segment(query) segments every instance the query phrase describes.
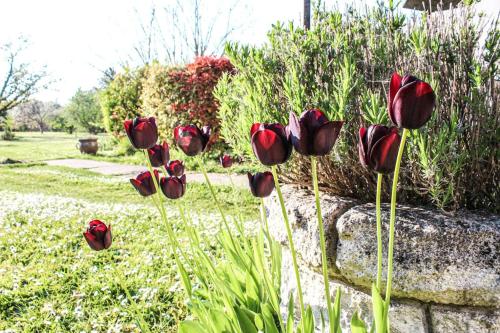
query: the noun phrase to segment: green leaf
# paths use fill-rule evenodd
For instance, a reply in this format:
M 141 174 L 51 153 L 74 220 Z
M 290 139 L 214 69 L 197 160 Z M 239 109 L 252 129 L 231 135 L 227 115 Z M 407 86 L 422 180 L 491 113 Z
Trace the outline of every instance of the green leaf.
M 384 316 L 384 302 L 381 297 L 378 288 L 374 285 L 376 284 L 372 284 L 372 298 L 373 314 L 375 323 L 376 331 L 378 333 L 385 333 Z
M 262 315 L 258 314 L 256 314 L 254 320 L 255 325 L 259 331 L 263 331 L 264 329 L 264 322 L 262 318 Z
M 191 297 L 192 293 L 192 288 L 191 281 L 184 267 L 180 261 L 176 258 L 178 268 L 181 275 L 181 279 L 182 279 L 184 286 L 189 297 Z
M 362 319 L 360 319 L 357 312 L 355 312 L 351 319 L 351 325 L 350 323 L 351 329 L 351 333 L 367 333 L 366 325 Z
M 274 312 L 272 307 L 268 304 L 261 304 L 262 312 L 262 314 L 264 318 L 265 326 L 265 331 L 263 332 L 270 333 L 279 333 L 279 331 L 276 325 L 275 320 L 275 316 L 279 318 L 280 314 Z
M 180 323 L 178 332 L 181 333 L 207 333 L 206 329 L 197 322 L 188 320 L 187 320 Z
M 340 333 L 341 331 L 340 323 L 341 303 L 340 304 L 341 298 L 341 291 L 340 287 L 337 287 L 336 293 L 333 310 L 334 314 L 333 313 L 333 318 L 330 318 L 330 320 L 334 320 L 334 325 L 335 333 Z
M 293 293 L 290 293 L 289 297 L 288 308 L 288 313 L 286 327 L 287 325 L 286 332 L 289 333 L 293 333 L 294 323 L 294 302 Z
M 251 320 L 249 317 L 246 311 L 244 311 L 238 307 L 234 307 L 235 311 L 238 318 L 238 321 L 242 330 L 242 332 L 247 333 L 258 333 L 258 332 L 253 322 L 254 322 L 253 317 Z
M 314 320 L 314 318 L 311 306 L 308 305 L 305 312 L 304 325 L 305 329 L 305 333 L 314 333 L 315 329 Z

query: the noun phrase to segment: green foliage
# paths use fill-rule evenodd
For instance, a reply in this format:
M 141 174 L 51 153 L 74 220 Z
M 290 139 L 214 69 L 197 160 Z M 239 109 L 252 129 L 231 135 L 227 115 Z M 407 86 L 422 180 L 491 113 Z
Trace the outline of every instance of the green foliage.
M 108 86 L 102 90 L 99 97 L 103 118 L 104 125 L 107 131 L 117 136 L 123 133 L 123 121 L 126 119 L 131 119 L 140 114 L 142 105 L 141 97 L 142 89 L 142 83 L 147 67 L 133 69 L 125 67 L 123 72 L 115 75 L 114 79 L 110 82 Z
M 390 6 L 380 3 L 378 7 L 362 12 L 352 9 L 344 13 L 337 11 L 315 13 L 316 23 L 309 32 L 293 25 L 275 24 L 268 35 L 270 41 L 261 47 L 251 47 L 235 43 L 227 45 L 225 52 L 237 70 L 235 77 L 222 79 L 214 92 L 220 103 L 219 116 L 222 122 L 221 135 L 236 153 L 253 159 L 249 136 L 250 126 L 255 122 L 273 122 L 288 123 L 288 113 L 292 111 L 298 114 L 309 108 L 320 108 L 331 120 L 345 120 L 339 141 L 332 156 L 320 159 L 322 187 L 332 193 L 372 201 L 376 186 L 376 175 L 362 168 L 358 160 L 357 144 L 359 127 L 375 123 L 390 124 L 387 114 L 388 81 L 393 71 L 412 74 L 430 83 L 438 97 L 436 109 L 431 119 L 423 130 L 410 136 L 401 177 L 401 202 L 429 203 L 441 208 L 453 210 L 461 207 L 497 210 L 500 190 L 496 183 L 500 172 L 496 162 L 498 134 L 498 66 L 500 39 L 497 21 L 490 26 L 484 44 L 480 42 L 481 22 L 471 6 L 445 15 L 436 14 L 431 16 L 423 13 L 420 20 L 409 20 Z M 305 158 L 295 155 L 286 166 L 288 180 L 305 184 L 309 178 L 309 163 Z M 388 198 L 388 186 L 384 186 L 384 198 Z
M 217 117 L 218 104 L 211 92 L 220 78 L 224 73 L 231 72 L 232 66 L 226 58 L 206 56 L 197 58 L 194 62 L 180 67 L 171 67 L 155 62 L 133 70 L 126 68 L 124 73 L 117 74 L 103 91 L 100 98 L 106 129 L 116 136 L 123 135 L 123 121 L 139 115 L 156 117 L 161 138 L 172 143 L 173 133 L 173 128 L 182 124 L 195 124 L 199 126 L 210 125 L 213 130 L 213 142 L 217 140 L 219 121 Z M 216 146 L 215 148 L 220 151 L 224 147 Z
M 63 131 L 69 134 L 73 134 L 73 133 L 76 129 L 74 125 L 69 122 L 67 115 L 63 114 L 58 114 L 51 120 L 50 125 L 52 131 L 60 132 Z
M 98 92 L 94 90 L 85 91 L 78 89 L 74 96 L 71 99 L 69 103 L 65 108 L 65 112 L 71 124 L 65 126 L 64 130 L 69 130 L 68 126 L 72 125 L 92 134 L 96 134 L 103 131 L 103 118 L 98 99 Z
M 11 141 L 15 139 L 15 135 L 12 130 L 13 125 L 13 121 L 12 118 L 7 116 L 5 119 L 6 120 L 0 119 L 0 124 L 3 131 L 2 136 L 1 134 L 1 139 L 7 141 Z

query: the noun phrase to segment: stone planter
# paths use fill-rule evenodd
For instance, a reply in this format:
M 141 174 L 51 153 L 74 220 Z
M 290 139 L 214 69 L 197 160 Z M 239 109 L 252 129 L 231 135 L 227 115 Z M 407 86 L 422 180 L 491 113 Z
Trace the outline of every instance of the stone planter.
M 81 153 L 90 154 L 96 154 L 98 150 L 99 146 L 98 145 L 98 139 L 96 138 L 87 138 L 85 139 L 79 139 L 79 144 L 78 142 L 76 146 L 78 150 L 79 149 Z
M 481 216 L 466 211 L 450 217 L 439 211 L 398 205 L 395 235 L 393 288 L 390 316 L 392 332 L 456 333 L 461 332 L 500 332 L 500 217 L 495 215 Z M 367 324 L 372 322 L 371 311 L 370 286 L 376 275 L 376 242 L 375 207 L 371 204 L 361 205 L 354 200 L 322 195 L 321 201 L 325 232 L 331 289 L 333 294 L 339 286 L 342 292 L 342 327 L 344 331 L 350 331 L 349 325 L 352 314 L 357 311 Z M 301 267 L 301 276 L 304 292 L 304 301 L 313 308 L 318 323 L 320 323 L 320 312 L 326 313 L 323 279 L 321 273 L 321 256 L 313 192 L 285 184 L 283 191 L 293 232 L 293 236 Z M 273 237 L 284 245 L 282 265 L 282 281 L 281 292 L 282 300 L 287 300 L 289 293 L 297 291 L 289 252 L 286 247 L 287 239 L 278 200 L 275 194 L 266 200 L 271 233 Z M 387 251 L 389 210 L 388 204 L 382 206 L 384 246 Z M 287 304 L 282 304 L 285 312 Z M 384 261 L 387 255 L 384 251 Z

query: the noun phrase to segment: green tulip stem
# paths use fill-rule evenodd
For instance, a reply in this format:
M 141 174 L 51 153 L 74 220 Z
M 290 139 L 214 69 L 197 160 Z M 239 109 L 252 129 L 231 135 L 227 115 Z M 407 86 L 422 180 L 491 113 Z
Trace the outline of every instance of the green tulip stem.
M 381 191 L 383 178 L 383 174 L 379 173 L 378 172 L 377 179 L 376 205 L 376 221 L 377 243 L 377 271 L 376 286 L 379 291 L 381 290 L 382 268 L 382 261 L 383 257 L 382 248 L 382 236 L 381 213 Z
M 393 264 L 394 231 L 395 227 L 396 213 L 396 207 L 397 187 L 399 175 L 400 166 L 404 149 L 406 138 L 409 133 L 409 130 L 405 128 L 403 131 L 397 157 L 393 179 L 391 199 L 390 224 L 389 229 L 388 261 L 386 293 L 385 302 L 384 327 L 388 328 L 388 314 L 390 305 L 391 289 L 392 284 Z
M 293 265 L 297 284 L 297 288 L 301 315 L 302 328 L 302 332 L 305 332 L 305 311 L 301 284 L 295 249 L 290 225 L 284 202 L 283 196 L 281 190 L 278 179 L 277 168 L 274 164 L 271 168 L 275 184 L 276 191 L 280 202 L 282 213 L 287 233 Z
M 181 254 L 186 260 L 188 259 L 186 255 L 181 248 L 173 230 L 168 220 L 168 216 L 167 216 L 161 195 L 161 189 L 155 176 L 153 168 L 149 159 L 147 155 L 145 155 L 148 169 L 153 179 L 153 181 L 156 191 L 156 198 L 154 194 L 152 197 L 153 202 L 159 211 L 165 225 L 169 239 L 171 247 L 172 254 L 177 265 L 179 270 L 184 269 L 182 264 L 177 253 L 177 248 L 181 253 Z M 185 289 L 189 297 L 191 297 L 191 292 L 190 287 L 184 284 Z
M 230 236 L 232 242 L 234 243 L 234 242 L 231 230 L 227 221 L 226 217 L 218 199 L 217 198 L 215 191 L 211 183 L 203 163 L 202 159 L 199 157 L 198 159 L 198 163 L 200 168 L 202 172 L 206 183 L 209 188 L 210 192 L 218 210 L 221 216 L 223 222 Z
M 261 210 L 261 216 L 264 228 L 265 228 L 266 236 L 268 238 L 269 242 L 270 245 L 271 243 L 270 238 L 271 237 L 268 224 L 266 209 L 265 207 L 264 198 L 260 198 Z M 270 246 L 271 249 L 271 244 Z
M 322 260 L 322 270 L 324 282 L 326 302 L 327 302 L 327 308 L 330 328 L 330 332 L 336 332 L 335 325 L 334 313 L 331 300 L 329 283 L 327 263 L 326 248 L 323 222 L 320 201 L 318 185 L 317 164 L 317 159 L 315 156 L 311 156 L 311 164 L 313 185 L 315 196 L 316 209 L 317 215 L 318 227 L 320 239 L 320 244 Z

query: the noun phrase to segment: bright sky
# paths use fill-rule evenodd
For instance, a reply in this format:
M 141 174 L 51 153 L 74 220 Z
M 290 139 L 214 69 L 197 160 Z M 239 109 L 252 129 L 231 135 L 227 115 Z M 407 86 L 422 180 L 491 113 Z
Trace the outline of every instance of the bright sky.
M 37 98 L 65 103 L 79 87 L 89 89 L 97 85 L 98 79 L 102 76 L 101 71 L 111 66 L 117 68 L 123 63 L 137 64 L 138 60 L 134 55 L 133 48 L 141 38 L 141 23 L 147 24 L 153 6 L 162 11 L 176 0 L 18 0 L 14 1 L 2 0 L 0 6 L 0 45 L 14 41 L 20 36 L 28 38 L 30 43 L 23 60 L 33 63 L 34 67 L 45 65 L 47 70 L 55 81 L 50 90 L 39 94 Z M 241 24 L 245 26 L 233 34 L 231 39 L 246 43 L 259 44 L 266 40 L 266 33 L 274 22 L 293 20 L 300 23 L 302 12 L 303 0 L 240 0 L 233 15 L 235 24 Z M 207 6 L 202 14 L 212 17 L 217 16 L 217 8 L 223 8 L 232 4 L 235 0 L 202 0 Z M 347 1 L 326 0 L 327 7 L 337 3 L 341 6 Z M 168 28 L 168 19 L 160 16 L 162 26 Z M 361 3 L 373 4 L 377 0 L 366 0 Z

